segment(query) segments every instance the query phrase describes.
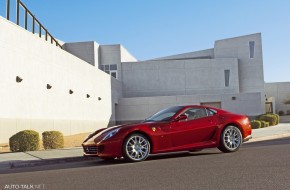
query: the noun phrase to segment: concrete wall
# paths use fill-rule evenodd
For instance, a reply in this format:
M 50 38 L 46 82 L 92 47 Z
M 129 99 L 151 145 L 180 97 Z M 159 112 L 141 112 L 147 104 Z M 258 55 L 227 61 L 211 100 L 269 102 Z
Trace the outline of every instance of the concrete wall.
M 107 127 L 109 121 L 112 116 L 112 107 L 111 103 L 112 95 L 111 77 L 93 66 L 63 50 L 41 39 L 22 28 L 0 17 L 0 55 L 1 59 L 0 66 L 0 126 L 1 131 L 0 142 L 8 142 L 8 138 L 20 130 L 29 129 L 33 129 L 42 132 L 46 130 L 60 130 L 66 135 L 70 135 L 83 132 L 89 132 L 102 127 Z M 23 80 L 20 84 L 16 82 L 16 76 L 20 76 Z M 50 90 L 46 89 L 47 83 L 53 87 Z M 71 88 L 75 93 L 69 94 Z M 90 98 L 86 98 L 86 94 L 90 94 Z M 101 102 L 97 99 L 101 96 Z
M 107 64 L 119 64 L 121 61 L 120 45 L 100 45 L 100 52 L 99 50 L 100 58 L 100 64 L 106 65 Z
M 214 50 L 215 58 L 237 58 L 239 63 L 239 85 L 241 93 L 254 92 L 261 92 L 261 96 L 260 100 L 262 105 L 261 109 L 264 114 L 265 110 L 265 100 L 264 95 L 265 97 L 264 85 L 263 62 L 262 49 L 262 45 L 261 32 L 260 33 L 248 35 L 232 38 L 221 40 L 217 40 L 215 43 Z M 250 58 L 250 49 L 249 44 L 250 40 L 255 42 L 254 54 L 254 58 Z
M 202 58 L 202 57 L 207 58 L 214 58 L 214 50 L 213 48 L 211 49 L 203 50 L 199 51 L 186 53 L 180 54 L 169 56 L 153 59 L 154 60 L 176 60 L 181 59 L 181 60 L 185 59 L 189 59 Z
M 201 103 L 220 102 L 221 104 L 221 108 L 232 112 L 242 114 L 253 115 L 257 115 L 261 114 L 260 93 L 246 93 L 244 94 L 237 94 L 215 95 L 199 95 L 177 96 L 170 96 L 148 97 L 124 98 L 120 99 L 118 104 L 116 108 L 117 112 L 117 119 L 119 123 L 133 122 L 143 120 L 153 114 L 160 110 L 171 106 L 182 105 L 200 105 Z
M 221 59 L 207 59 L 185 60 L 148 61 L 135 63 L 122 63 L 123 89 L 123 93 L 124 97 L 137 97 L 181 95 L 206 94 L 216 94 L 239 93 L 238 62 L 236 58 L 229 58 L 225 59 L 219 58 Z M 229 86 L 225 87 L 225 81 L 224 70 L 230 70 Z
M 64 43 L 63 48 L 70 53 L 85 61 L 94 66 L 98 67 L 99 62 L 98 53 L 99 44 L 93 41 L 89 41 L 91 42 L 78 42 L 68 43 Z
M 237 58 L 239 61 L 239 82 L 240 92 L 246 93 L 247 92 L 264 92 L 264 81 L 263 68 L 262 49 L 261 34 L 260 33 L 233 38 L 221 40 L 217 40 L 215 43 L 214 50 L 215 58 Z M 250 58 L 250 54 L 249 41 L 255 41 L 255 54 L 254 58 Z
M 286 104 L 284 103 L 289 97 L 290 99 L 290 82 L 278 82 L 274 83 L 265 83 L 265 90 L 266 96 L 267 98 L 274 97 L 275 99 L 275 110 L 273 110 L 277 113 L 280 111 L 284 111 L 284 113 L 287 113 L 287 110 L 290 110 L 290 104 Z
M 122 45 L 118 44 L 116 45 L 101 45 L 100 48 L 99 54 L 100 60 L 100 64 L 104 65 L 117 64 L 117 70 L 118 74 L 117 79 L 121 81 L 123 81 L 122 80 L 121 62 L 135 62 L 138 60 L 128 52 Z
M 120 46 L 121 58 L 121 62 L 136 62 L 137 60 L 128 50 L 121 45 Z
M 119 99 L 123 97 L 122 90 L 122 82 L 118 80 L 113 77 L 111 77 L 111 93 L 112 105 L 111 103 L 112 109 L 112 113 L 109 126 L 112 126 L 116 124 L 116 116 L 117 114 L 116 109 L 116 105 L 118 105 L 119 101 Z

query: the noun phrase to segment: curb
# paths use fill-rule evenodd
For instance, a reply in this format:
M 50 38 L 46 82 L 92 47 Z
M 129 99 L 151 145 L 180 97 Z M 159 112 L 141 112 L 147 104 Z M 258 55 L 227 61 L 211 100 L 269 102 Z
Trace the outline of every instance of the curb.
M 31 167 L 36 166 L 46 165 L 62 163 L 76 162 L 81 161 L 93 160 L 97 159 L 93 157 L 88 157 L 78 156 L 80 157 L 76 157 L 58 158 L 51 159 L 39 160 L 27 161 L 11 162 L 9 163 L 10 167 L 10 169 L 17 168 Z
M 261 141 L 272 140 L 282 138 L 290 137 L 290 133 L 285 133 L 283 134 L 272 135 L 270 136 L 260 137 L 254 138 L 247 142 L 246 143 L 258 142 Z

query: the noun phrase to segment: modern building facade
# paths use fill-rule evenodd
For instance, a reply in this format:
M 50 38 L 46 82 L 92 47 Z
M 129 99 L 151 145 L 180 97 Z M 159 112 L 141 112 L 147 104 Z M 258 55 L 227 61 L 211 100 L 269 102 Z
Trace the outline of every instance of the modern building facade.
M 274 83 L 265 83 L 266 103 L 266 112 L 275 112 L 277 113 L 290 115 L 290 103 L 289 105 L 290 97 L 290 82 L 276 82 Z M 287 102 L 288 100 L 288 104 Z
M 77 43 L 63 44 L 66 50 L 93 65 L 98 65 L 99 68 L 122 82 L 122 97 L 113 103 L 116 111 L 115 120 L 118 123 L 129 122 L 141 120 L 147 117 L 151 114 L 165 107 L 182 104 L 198 104 L 214 106 L 218 107 L 242 114 L 253 115 L 264 113 L 265 102 L 261 34 L 250 35 L 216 41 L 213 49 L 204 50 L 165 57 L 144 61 L 138 61 L 124 48 L 120 45 L 114 45 L 98 46 L 99 51 L 87 50 L 87 43 L 96 44 L 95 42 Z M 94 52 L 95 54 L 89 54 L 86 52 Z M 94 57 L 99 57 L 93 62 Z
M 0 126 L 1 130 L 0 143 L 7 142 L 10 137 L 17 132 L 26 129 L 32 129 L 41 132 L 48 130 L 58 130 L 67 135 L 93 131 L 99 128 L 121 123 L 139 121 L 149 116 L 160 109 L 174 105 L 197 104 L 214 106 L 234 112 L 254 116 L 265 112 L 265 92 L 263 70 L 261 33 L 216 41 L 211 49 L 175 55 L 143 61 L 139 61 L 133 56 L 121 45 L 101 45 L 93 41 L 89 42 L 64 43 L 61 49 L 4 18 L 0 17 L 0 55 L 1 59 L 0 68 Z

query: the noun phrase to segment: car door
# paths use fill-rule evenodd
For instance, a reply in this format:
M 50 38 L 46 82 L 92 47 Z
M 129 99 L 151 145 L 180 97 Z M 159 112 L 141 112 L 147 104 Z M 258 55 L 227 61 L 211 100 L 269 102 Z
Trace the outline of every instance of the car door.
M 209 115 L 207 110 L 205 108 L 197 107 L 193 107 L 186 110 L 182 113 L 186 115 L 188 119 L 184 121 L 175 122 L 172 126 L 172 136 L 173 146 L 178 147 L 180 147 L 185 146 L 183 147 L 191 146 L 197 143 L 208 141 L 209 141 L 214 134 L 216 129 L 216 116 L 214 115 Z

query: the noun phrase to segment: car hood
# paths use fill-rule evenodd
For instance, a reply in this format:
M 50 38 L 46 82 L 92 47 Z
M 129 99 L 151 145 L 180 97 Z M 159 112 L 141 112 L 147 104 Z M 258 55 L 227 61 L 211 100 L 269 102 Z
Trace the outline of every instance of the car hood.
M 137 127 L 140 128 L 147 126 L 153 126 L 162 124 L 164 122 L 143 122 L 143 121 L 141 122 L 129 124 L 126 124 L 114 126 L 107 128 L 103 128 L 96 131 L 89 135 L 84 141 L 84 143 L 93 143 L 95 138 L 96 140 L 98 137 L 103 138 L 101 137 L 106 135 L 105 134 L 109 132 L 118 128 L 123 129 L 128 129 Z

